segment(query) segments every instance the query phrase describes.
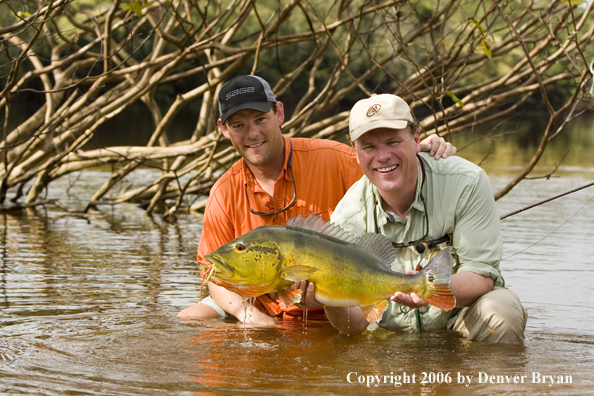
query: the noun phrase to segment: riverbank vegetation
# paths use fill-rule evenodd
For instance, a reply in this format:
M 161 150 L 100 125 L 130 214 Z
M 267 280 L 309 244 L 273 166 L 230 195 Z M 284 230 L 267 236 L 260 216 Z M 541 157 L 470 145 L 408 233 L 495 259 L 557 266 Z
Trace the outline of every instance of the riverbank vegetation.
M 141 203 L 149 213 L 160 212 L 171 218 L 175 212 L 191 206 L 198 210 L 213 183 L 238 157 L 215 126 L 218 115 L 216 94 L 225 80 L 237 74 L 257 74 L 270 81 L 277 98 L 285 102 L 288 112 L 283 131 L 285 135 L 337 139 L 348 130 L 349 109 L 356 101 L 373 93 L 396 93 L 410 103 L 426 134 L 438 134 L 448 139 L 483 124 L 506 120 L 522 107 L 543 112 L 545 119 L 532 157 L 495 197 L 503 196 L 528 175 L 570 120 L 594 108 L 592 98 L 594 67 L 594 15 L 592 1 L 568 0 L 538 1 L 517 0 L 378 1 L 351 0 L 321 1 L 293 0 L 115 0 L 109 3 L 95 0 L 10 0 L 0 3 L 0 117 L 1 126 L 0 203 L 4 211 L 51 203 L 64 206 L 46 195 L 50 183 L 69 174 L 100 166 L 110 166 L 104 183 L 83 208 L 64 208 L 71 211 L 87 211 L 94 207 L 128 202 Z M 160 176 L 144 186 L 128 187 L 136 172 L 146 165 L 160 168 Z M 123 134 L 129 135 L 126 146 L 105 146 L 97 143 Z M 174 138 L 181 120 L 192 129 L 180 142 Z M 125 119 L 129 126 L 124 130 L 109 129 L 115 119 Z M 134 130 L 141 123 L 150 130 L 147 136 Z M 139 105 L 148 120 L 135 120 Z

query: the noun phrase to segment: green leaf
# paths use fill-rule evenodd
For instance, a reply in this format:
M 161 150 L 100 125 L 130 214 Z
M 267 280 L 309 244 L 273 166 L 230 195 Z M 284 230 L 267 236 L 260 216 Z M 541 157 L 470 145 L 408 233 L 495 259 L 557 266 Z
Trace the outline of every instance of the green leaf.
M 142 15 L 142 10 L 144 7 L 138 3 L 136 3 L 135 6 L 134 11 L 138 17 L 141 17 Z
M 31 13 L 23 11 L 18 11 L 17 14 L 18 19 L 24 19 L 31 16 Z
M 144 5 L 141 4 L 137 1 L 132 1 L 129 3 L 121 3 L 120 7 L 125 10 L 131 10 L 139 17 L 143 16 L 142 15 L 142 10 L 152 4 L 152 2 L 148 2 Z
M 564 3 L 570 6 L 578 6 L 583 4 L 586 3 L 586 0 L 562 0 L 563 2 Z
M 454 102 L 462 107 L 464 106 L 464 103 L 457 97 L 456 96 L 451 90 L 448 90 L 447 93 L 448 95 Z
M 474 24 L 480 31 L 483 36 L 485 36 L 485 32 L 480 23 L 474 19 L 473 18 L 469 18 L 466 20 Z
M 483 51 L 487 56 L 490 60 L 492 57 L 492 52 L 490 48 L 490 44 L 484 39 L 482 39 L 481 42 L 481 46 Z

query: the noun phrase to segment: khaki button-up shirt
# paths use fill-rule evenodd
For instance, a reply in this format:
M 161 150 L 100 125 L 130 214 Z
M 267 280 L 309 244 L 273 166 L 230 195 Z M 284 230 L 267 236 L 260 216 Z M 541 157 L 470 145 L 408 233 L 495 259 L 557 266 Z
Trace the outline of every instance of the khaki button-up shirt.
M 405 214 L 407 220 L 382 208 L 380 195 L 374 185 L 364 176 L 350 188 L 331 216 L 331 221 L 357 237 L 370 232 L 383 234 L 394 243 L 405 243 L 424 237 L 426 230 L 425 215 L 429 220 L 428 240 L 436 239 L 448 234 L 452 235 L 453 268 L 452 273 L 468 271 L 494 279 L 494 288 L 504 287 L 504 281 L 499 270 L 499 264 L 502 254 L 502 239 L 499 219 L 489 179 L 481 168 L 459 157 L 453 157 L 436 161 L 427 154 L 422 153 L 418 156 L 424 161 L 425 181 L 423 185 L 423 172 L 419 163 L 419 168 L 415 201 Z M 378 325 L 393 330 L 416 330 L 415 311 L 390 301 L 390 305 Z M 392 264 L 392 271 L 403 273 L 407 270 L 415 270 L 417 265 L 424 267 L 432 255 L 444 245 L 419 255 L 413 247 L 399 248 L 399 256 Z M 453 312 L 447 312 L 432 306 L 420 310 L 423 329 L 446 328 Z M 427 213 L 421 198 L 421 185 Z

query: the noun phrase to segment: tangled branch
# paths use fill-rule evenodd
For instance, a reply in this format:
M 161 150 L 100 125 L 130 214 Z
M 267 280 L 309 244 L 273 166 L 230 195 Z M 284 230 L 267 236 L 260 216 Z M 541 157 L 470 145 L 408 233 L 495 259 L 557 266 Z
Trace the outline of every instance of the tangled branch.
M 159 211 L 170 215 L 189 206 L 188 196 L 205 196 L 214 182 L 238 157 L 216 128 L 218 113 L 216 95 L 225 80 L 236 74 L 256 73 L 275 83 L 273 90 L 289 111 L 282 130 L 285 135 L 335 139 L 346 132 L 350 105 L 373 92 L 392 92 L 408 101 L 427 135 L 437 134 L 451 138 L 465 130 L 507 117 L 529 101 L 540 103 L 550 118 L 531 161 L 495 197 L 502 197 L 530 173 L 546 149 L 571 118 L 592 107 L 592 71 L 594 20 L 591 1 L 578 6 L 567 0 L 541 2 L 448 0 L 444 2 L 394 0 L 382 2 L 343 0 L 315 4 L 306 0 L 273 1 L 242 0 L 199 2 L 192 0 L 117 0 L 106 6 L 60 0 L 37 2 L 10 0 L 0 3 L 0 110 L 2 122 L 0 178 L 0 202 L 5 210 L 56 202 L 41 197 L 52 182 L 71 173 L 110 164 L 113 170 L 82 211 L 101 205 L 133 202 L 142 204 L 149 213 Z M 144 105 L 154 124 L 149 140 L 124 147 L 93 147 L 94 139 L 111 119 L 129 116 L 131 106 Z M 172 122 L 190 109 L 198 114 L 191 136 L 186 141 L 171 142 Z M 146 186 L 127 189 L 121 187 L 146 165 L 160 169 L 161 175 Z M 31 115 L 21 121 L 10 114 L 16 100 L 25 96 L 40 98 L 32 103 Z

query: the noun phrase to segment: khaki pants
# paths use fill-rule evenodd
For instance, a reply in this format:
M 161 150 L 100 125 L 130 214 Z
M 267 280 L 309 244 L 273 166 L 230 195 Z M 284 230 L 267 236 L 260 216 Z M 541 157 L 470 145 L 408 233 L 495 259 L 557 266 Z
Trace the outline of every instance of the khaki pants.
M 477 341 L 497 342 L 508 343 L 522 343 L 524 340 L 524 334 L 527 318 L 527 314 L 518 298 L 514 293 L 507 289 L 506 288 L 496 289 L 484 295 L 475 302 L 472 306 L 462 309 L 458 315 L 452 329 L 464 335 L 468 340 Z

